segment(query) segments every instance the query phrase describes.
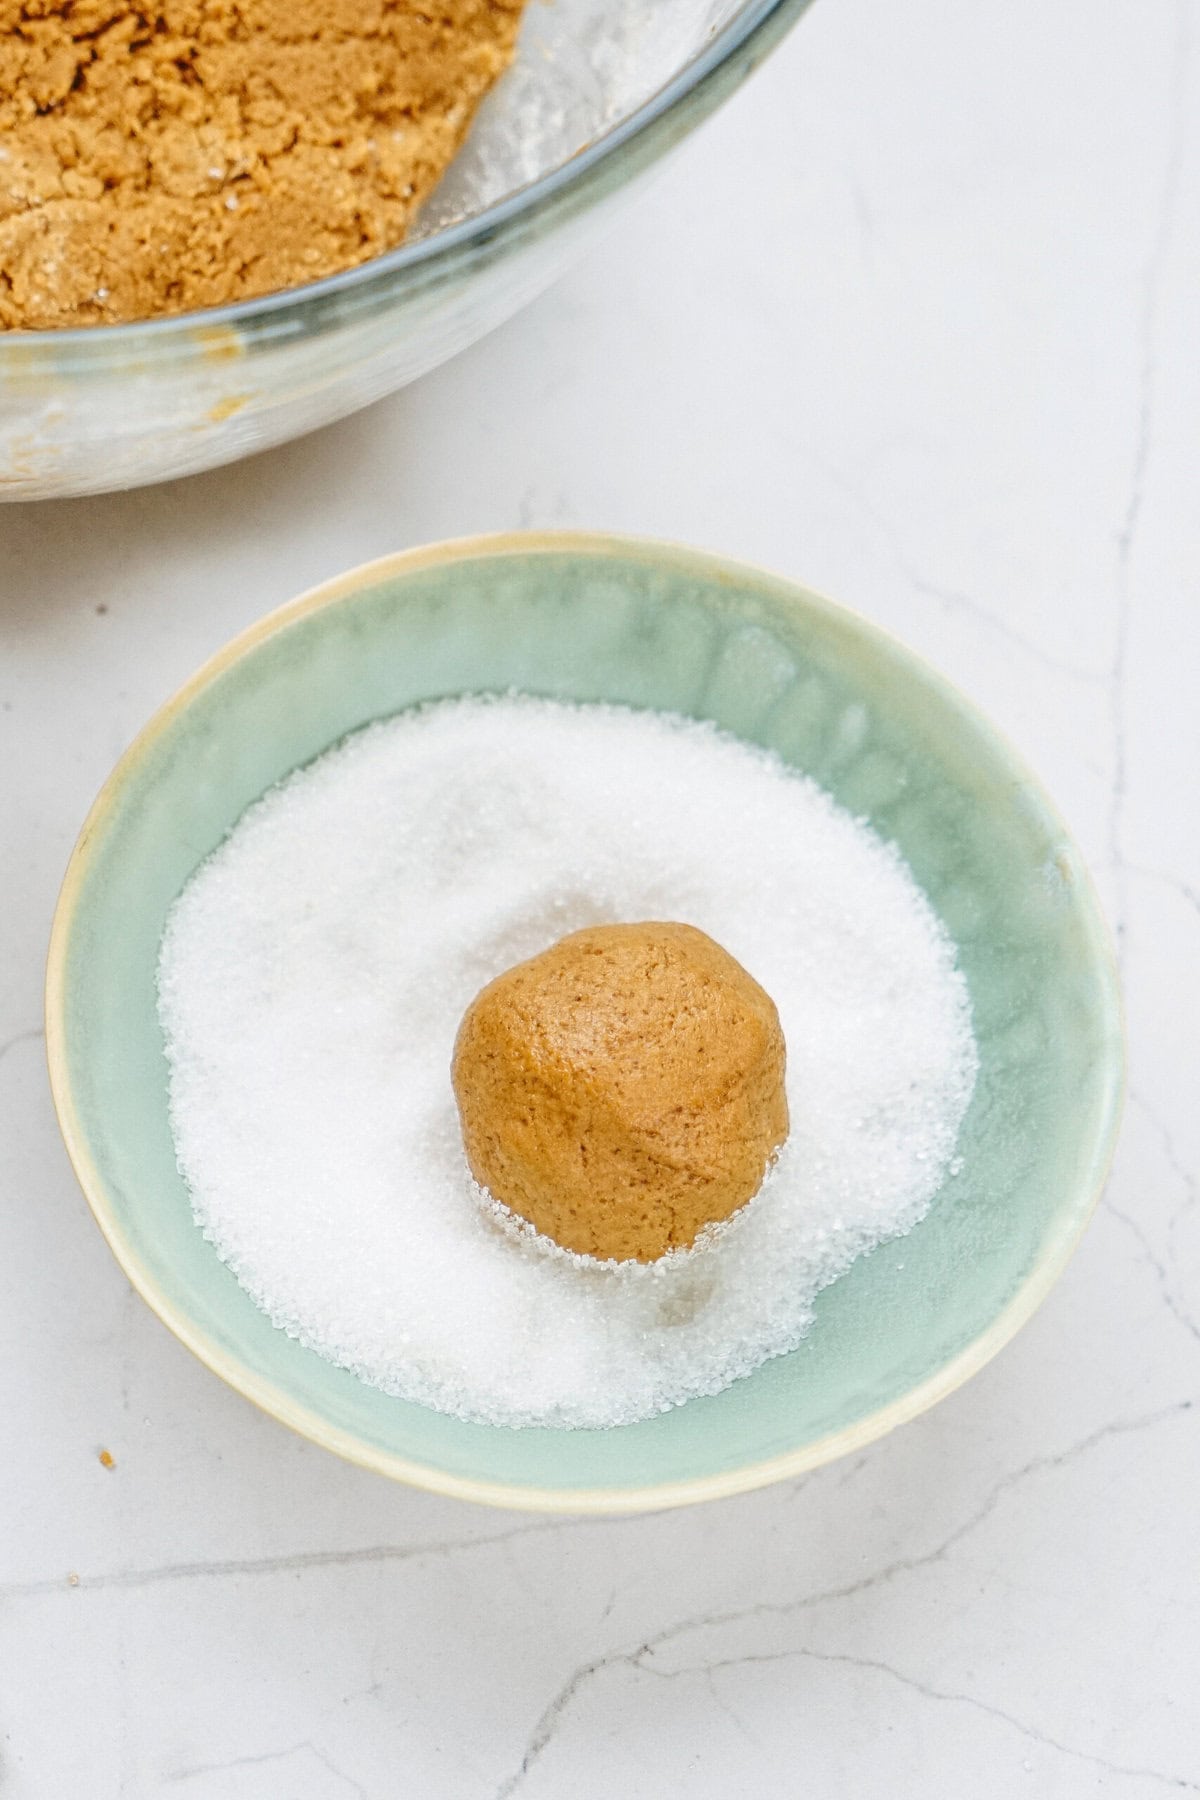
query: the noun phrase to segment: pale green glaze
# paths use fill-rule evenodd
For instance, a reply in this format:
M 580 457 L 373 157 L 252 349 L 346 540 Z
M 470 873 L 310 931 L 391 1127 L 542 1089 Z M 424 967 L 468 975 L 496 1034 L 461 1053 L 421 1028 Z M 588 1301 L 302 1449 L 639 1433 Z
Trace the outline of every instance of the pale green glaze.
M 1041 793 L 988 729 L 942 681 L 863 621 L 769 577 L 661 546 L 566 538 L 486 541 L 367 570 L 287 614 L 205 674 L 135 744 L 89 821 L 64 892 L 52 955 L 49 1025 L 52 1068 L 66 1135 L 102 1225 L 145 1294 L 199 1351 L 265 1405 L 350 1454 L 443 1487 L 498 1483 L 480 1497 L 540 1505 L 630 1506 L 647 1487 L 652 1502 L 730 1490 L 839 1453 L 928 1404 L 979 1366 L 1029 1314 L 1063 1264 L 1095 1201 L 1115 1136 L 1122 1068 L 1119 1004 L 1106 933 L 1078 854 Z M 801 1348 L 720 1395 L 641 1424 L 601 1433 L 493 1429 L 465 1424 L 377 1393 L 294 1344 L 261 1316 L 194 1227 L 170 1142 L 153 973 L 165 911 L 197 864 L 265 787 L 363 723 L 429 697 L 511 687 L 578 700 L 603 699 L 703 716 L 783 755 L 897 842 L 957 941 L 972 997 L 982 1070 L 961 1140 L 962 1167 L 909 1238 L 875 1252 L 819 1298 L 815 1328 Z

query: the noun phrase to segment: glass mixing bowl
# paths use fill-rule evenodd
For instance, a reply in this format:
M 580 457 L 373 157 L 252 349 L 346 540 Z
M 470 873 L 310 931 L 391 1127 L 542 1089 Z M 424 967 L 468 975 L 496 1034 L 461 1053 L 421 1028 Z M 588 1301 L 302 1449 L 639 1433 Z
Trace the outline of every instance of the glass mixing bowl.
M 54 331 L 0 332 L 0 498 L 17 499 L 101 492 L 181 476 L 269 447 L 339 418 L 408 383 L 483 335 L 546 287 L 598 232 L 613 205 L 746 78 L 806 8 L 805 0 L 530 0 L 516 61 L 483 105 L 467 144 L 426 206 L 418 230 L 397 250 L 324 280 L 236 305 L 125 325 Z

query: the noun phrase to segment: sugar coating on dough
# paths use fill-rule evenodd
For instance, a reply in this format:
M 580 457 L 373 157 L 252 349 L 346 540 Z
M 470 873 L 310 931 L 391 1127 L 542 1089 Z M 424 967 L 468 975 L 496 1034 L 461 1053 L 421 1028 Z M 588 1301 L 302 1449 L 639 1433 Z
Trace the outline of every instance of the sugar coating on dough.
M 396 246 L 461 143 L 479 102 L 511 60 L 523 0 L 444 0 L 429 9 L 408 0 L 163 0 L 134 7 L 117 0 L 0 0 L 0 328 L 66 327 L 127 321 L 261 296 L 333 273 Z
M 490 982 L 467 1009 L 455 1044 L 453 1079 L 468 1160 L 476 1180 L 497 1201 L 565 1249 L 601 1260 L 648 1262 L 693 1244 L 702 1230 L 729 1217 L 755 1195 L 788 1127 L 783 1036 L 774 1002 L 740 964 L 707 934 L 684 923 L 648 922 L 603 925 L 573 933 Z

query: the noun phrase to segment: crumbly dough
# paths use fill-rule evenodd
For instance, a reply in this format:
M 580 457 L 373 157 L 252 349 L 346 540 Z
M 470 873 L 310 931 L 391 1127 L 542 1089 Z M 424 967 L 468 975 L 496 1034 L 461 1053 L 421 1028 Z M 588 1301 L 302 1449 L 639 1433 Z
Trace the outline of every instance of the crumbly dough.
M 784 1041 L 775 1004 L 744 968 L 707 935 L 688 925 L 655 922 L 597 927 L 575 933 L 490 982 L 467 1009 L 457 1038 L 452 1071 L 468 1162 L 477 1181 L 497 1200 L 568 1250 L 602 1259 L 652 1261 L 670 1250 L 690 1246 L 704 1226 L 728 1217 L 754 1195 L 788 1130 Z
M 131 320 L 253 297 L 315 279 L 394 247 L 459 146 L 480 100 L 511 59 L 523 0 L 202 0 L 136 6 L 105 0 L 0 0 L 0 327 L 63 327 Z

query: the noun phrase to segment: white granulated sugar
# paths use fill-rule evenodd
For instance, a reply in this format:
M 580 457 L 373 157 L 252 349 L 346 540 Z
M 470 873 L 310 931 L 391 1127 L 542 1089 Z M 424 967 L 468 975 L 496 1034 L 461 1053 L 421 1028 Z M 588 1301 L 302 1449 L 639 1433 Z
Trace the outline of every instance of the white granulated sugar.
M 872 1246 L 906 1231 L 926 1212 L 951 1156 L 978 1067 L 966 990 L 950 941 L 899 856 L 813 784 L 711 727 L 650 714 L 513 697 L 443 702 L 368 728 L 264 796 L 190 881 L 168 918 L 159 978 L 176 1147 L 200 1225 L 257 1303 L 284 1331 L 383 1390 L 466 1418 L 505 1425 L 608 1426 L 641 1418 L 725 1386 L 798 1343 L 811 1321 L 813 1296 Z M 758 1198 L 696 1249 L 652 1265 L 604 1265 L 554 1252 L 497 1222 L 465 1167 L 449 1070 L 460 1015 L 482 985 L 512 964 L 585 924 L 652 919 L 691 922 L 725 946 L 775 998 L 786 1038 L 792 1133 Z

